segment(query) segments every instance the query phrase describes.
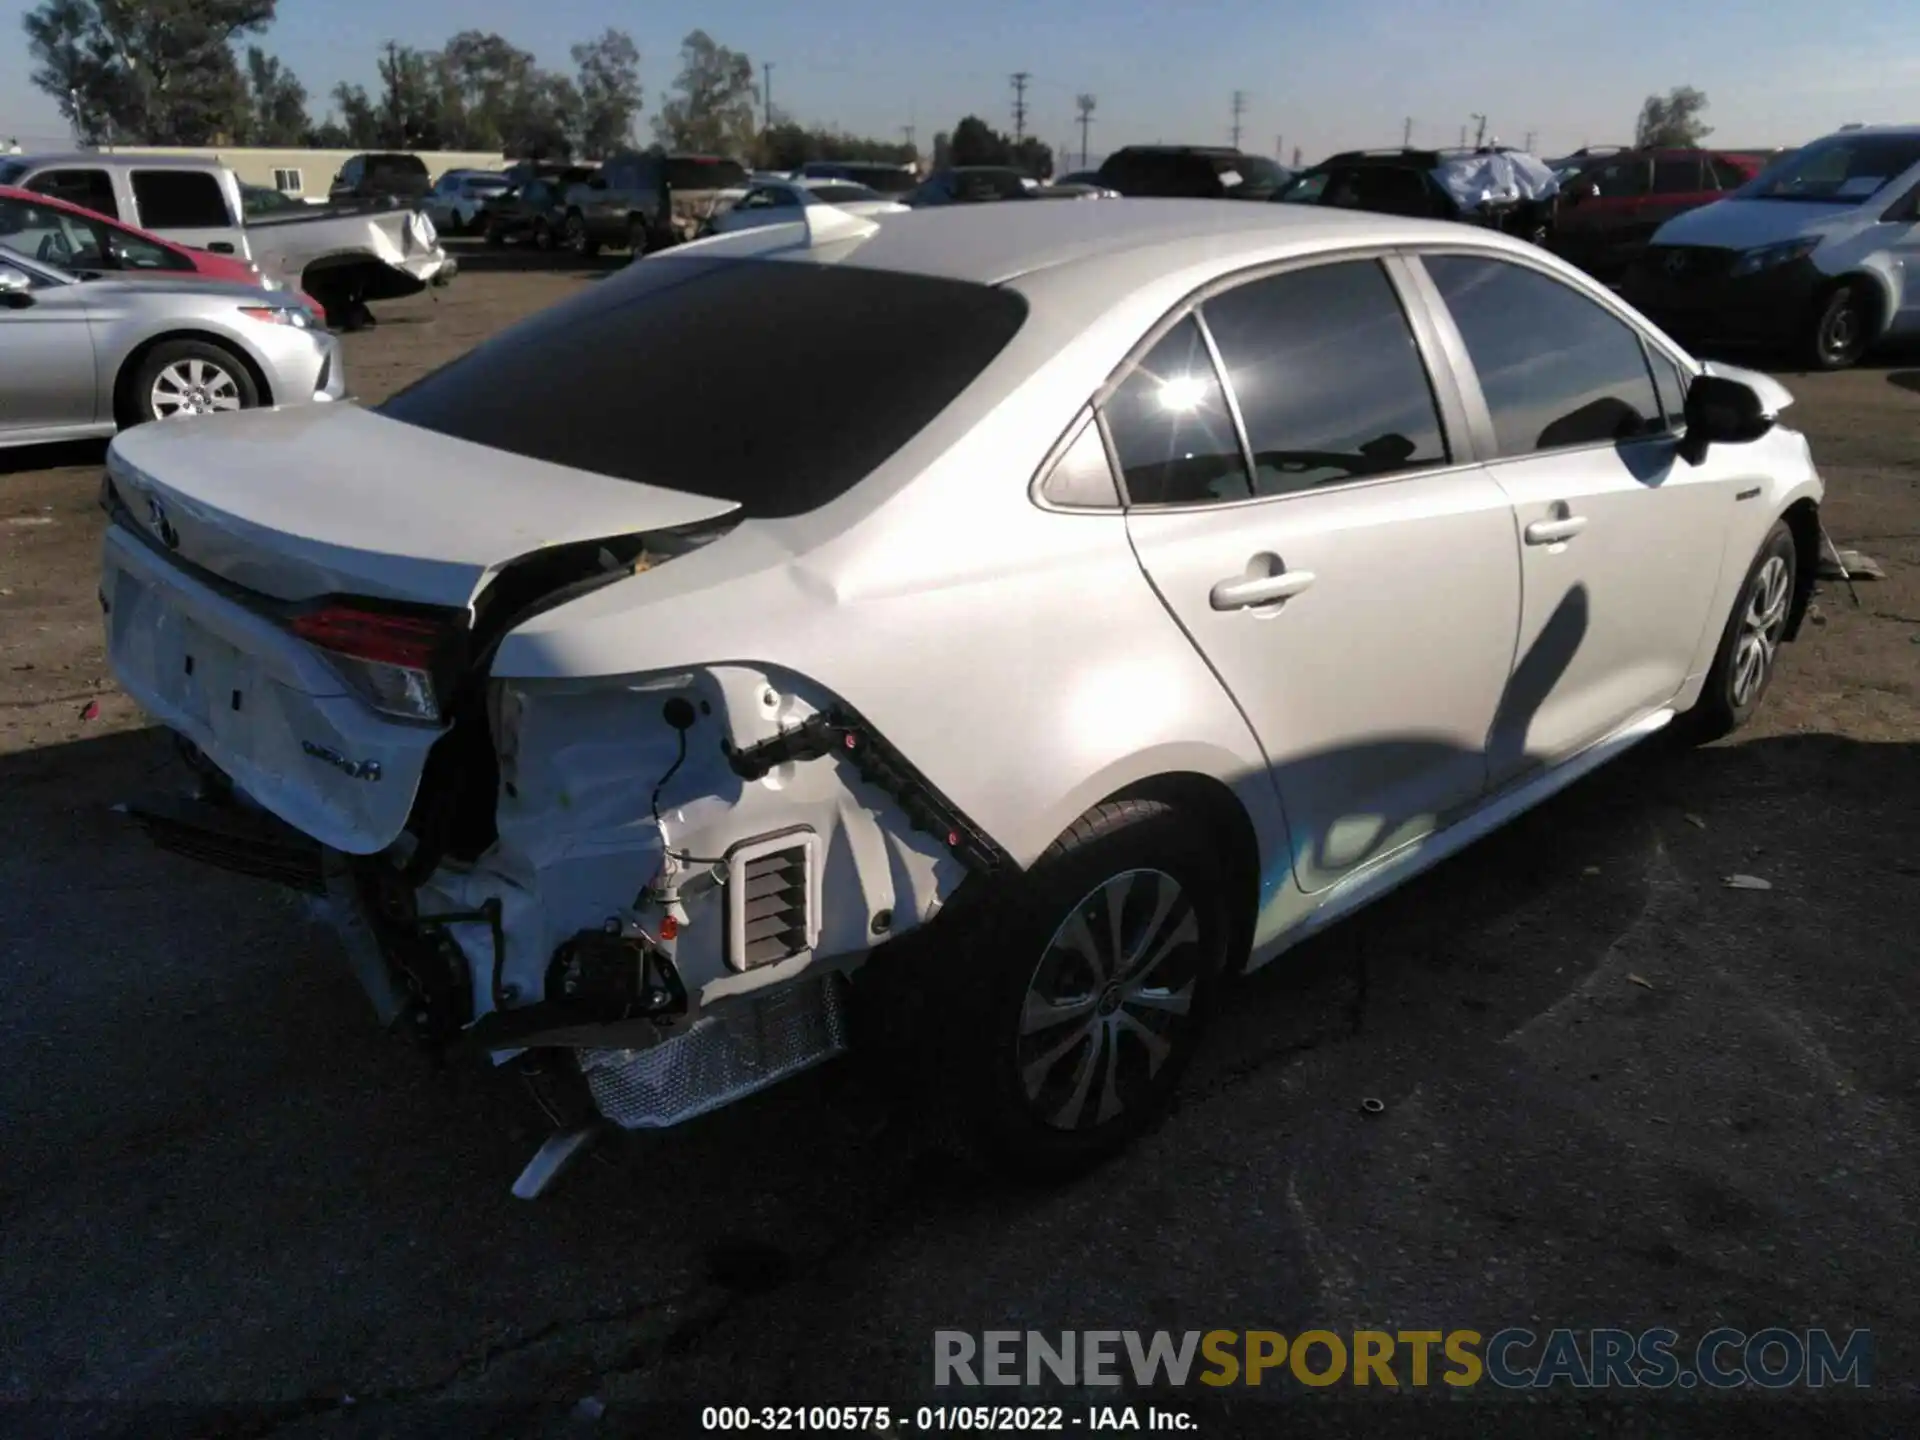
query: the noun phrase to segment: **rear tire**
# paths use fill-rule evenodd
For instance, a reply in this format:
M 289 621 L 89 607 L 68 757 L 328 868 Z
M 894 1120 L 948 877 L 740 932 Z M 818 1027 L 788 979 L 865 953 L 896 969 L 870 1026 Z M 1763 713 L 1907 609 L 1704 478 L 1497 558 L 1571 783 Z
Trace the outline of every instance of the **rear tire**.
M 148 352 L 130 377 L 125 395 L 123 424 L 138 424 L 180 416 L 227 412 L 255 408 L 261 403 L 259 389 L 248 366 L 236 354 L 212 342 L 185 339 L 163 342 Z
M 633 259 L 643 258 L 651 247 L 647 225 L 644 220 L 638 217 L 631 217 L 628 223 L 628 248 Z
M 590 259 L 598 255 L 599 245 L 589 235 L 582 215 L 577 212 L 571 212 L 565 216 L 563 231 L 567 248 L 582 259 Z
M 1823 371 L 1834 371 L 1853 367 L 1864 357 L 1870 345 L 1875 316 L 1873 298 L 1859 282 L 1852 282 L 1835 287 L 1816 303 L 1813 325 L 1806 344 L 1808 360 L 1812 368 Z
M 950 1052 L 946 1093 L 956 1098 L 968 1136 L 991 1162 L 1016 1174 L 1041 1179 L 1070 1178 L 1119 1150 L 1164 1114 L 1199 1043 L 1223 977 L 1230 926 L 1222 866 L 1205 827 L 1161 800 L 1107 802 L 1091 811 L 974 918 L 948 968 L 952 992 L 939 1019 Z
M 1778 653 L 1793 600 L 1798 558 L 1796 540 L 1784 519 L 1771 528 L 1742 583 L 1701 694 L 1693 708 L 1680 716 L 1675 728 L 1681 740 L 1699 745 L 1724 737 L 1747 724 L 1765 696 L 1777 668 Z

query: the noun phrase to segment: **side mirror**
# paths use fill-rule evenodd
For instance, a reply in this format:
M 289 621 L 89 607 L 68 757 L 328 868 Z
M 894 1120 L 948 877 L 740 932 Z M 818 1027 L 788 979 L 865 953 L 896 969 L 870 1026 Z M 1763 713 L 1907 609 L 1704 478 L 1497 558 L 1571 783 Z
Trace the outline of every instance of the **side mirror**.
M 1720 376 L 1704 374 L 1692 378 L 1684 402 L 1685 433 L 1679 451 L 1688 464 L 1700 465 L 1712 445 L 1745 443 L 1758 439 L 1771 429 L 1774 421 L 1766 415 L 1759 395 L 1744 383 Z
M 30 278 L 23 272 L 8 266 L 0 265 L 0 304 L 13 308 L 20 308 L 32 303 Z

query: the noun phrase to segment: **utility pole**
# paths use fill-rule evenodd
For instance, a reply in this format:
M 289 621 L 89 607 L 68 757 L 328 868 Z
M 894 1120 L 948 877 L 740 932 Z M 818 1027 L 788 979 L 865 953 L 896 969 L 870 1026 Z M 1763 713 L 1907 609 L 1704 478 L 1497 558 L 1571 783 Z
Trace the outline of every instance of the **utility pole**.
M 915 144 L 916 126 L 910 123 L 900 127 L 906 146 L 910 149 L 916 149 Z
M 1080 131 L 1080 157 L 1079 168 L 1084 169 L 1088 166 L 1088 134 L 1097 102 L 1095 95 L 1088 93 L 1082 93 L 1076 97 L 1076 106 Z
M 1240 147 L 1242 131 L 1242 119 L 1246 106 L 1246 93 L 1237 89 L 1232 96 L 1232 144 L 1237 151 Z
M 1414 122 L 1410 117 L 1403 120 L 1403 136 L 1402 149 L 1411 149 L 1411 139 Z
M 1460 148 L 1465 149 L 1467 140 L 1467 127 L 1463 124 L 1460 129 Z
M 771 71 L 773 67 L 773 62 L 763 62 L 763 129 L 770 132 L 772 127 L 771 112 Z
M 1024 139 L 1027 114 L 1025 95 L 1028 84 L 1031 78 L 1030 72 L 1015 72 L 1010 78 L 1015 94 L 1013 109 L 1014 129 L 1014 142 L 1017 147 Z
M 1486 132 L 1487 118 L 1484 114 L 1475 113 L 1470 115 L 1470 119 L 1478 123 L 1474 143 L 1477 148 L 1483 144 Z
M 1276 135 L 1275 154 L 1276 161 L 1285 162 L 1284 134 Z
M 1527 153 L 1532 153 L 1534 149 L 1535 131 L 1530 129 L 1525 134 L 1523 148 Z

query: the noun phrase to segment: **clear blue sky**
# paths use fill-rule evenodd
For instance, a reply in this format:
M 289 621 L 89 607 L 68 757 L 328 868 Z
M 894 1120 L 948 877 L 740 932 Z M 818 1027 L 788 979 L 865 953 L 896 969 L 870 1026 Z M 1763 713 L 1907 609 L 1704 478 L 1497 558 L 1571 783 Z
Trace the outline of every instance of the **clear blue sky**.
M 280 18 L 261 42 L 300 75 L 320 113 L 336 81 L 374 82 L 375 51 L 386 40 L 430 48 L 461 27 L 497 31 L 553 67 L 569 69 L 568 46 L 612 24 L 629 30 L 643 52 L 643 131 L 675 75 L 679 39 L 694 27 L 772 67 L 774 104 L 804 120 L 887 137 L 914 123 L 921 146 L 968 111 L 1010 129 L 1013 71 L 1029 70 L 1029 129 L 1054 145 L 1078 140 L 1072 117 L 1076 92 L 1096 94 L 1093 154 L 1132 140 L 1227 141 L 1232 92 L 1247 92 L 1242 144 L 1272 154 L 1278 137 L 1313 161 L 1335 147 L 1396 144 L 1410 116 L 1416 143 L 1454 144 L 1472 112 L 1486 112 L 1492 134 L 1516 144 L 1531 130 L 1542 153 L 1628 139 L 1642 98 L 1686 82 L 1707 91 L 1716 142 L 1748 145 L 1797 144 L 1848 122 L 1920 122 L 1920 7 L 1909 0 L 1866 0 L 1844 8 L 1769 0 L 1354 0 L 1332 5 L 1301 0 L 1188 0 L 1164 4 L 1087 0 L 1070 7 L 992 0 L 917 7 L 872 1 L 658 0 L 640 6 L 601 0 L 280 0 Z M 7 42 L 0 50 L 0 134 L 41 146 L 65 134 L 52 100 L 31 88 L 18 0 L 0 0 Z

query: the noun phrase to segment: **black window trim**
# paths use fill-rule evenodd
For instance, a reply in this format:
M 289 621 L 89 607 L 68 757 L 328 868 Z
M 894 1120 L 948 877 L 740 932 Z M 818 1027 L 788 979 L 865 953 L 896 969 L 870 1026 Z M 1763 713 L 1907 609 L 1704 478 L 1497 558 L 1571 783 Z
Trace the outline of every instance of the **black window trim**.
M 1367 244 L 1321 251 L 1241 268 L 1210 280 L 1178 301 L 1146 332 L 1086 403 L 1091 407 L 1113 470 L 1121 509 L 1166 513 L 1225 510 L 1290 502 L 1338 491 L 1397 484 L 1453 473 L 1480 465 L 1483 443 L 1476 434 L 1439 328 L 1432 319 L 1427 298 L 1416 291 L 1404 246 Z M 1207 300 L 1222 293 L 1274 276 L 1352 261 L 1379 263 L 1399 301 L 1427 374 L 1449 456 L 1445 463 L 1382 474 L 1341 479 L 1278 493 L 1235 499 L 1135 506 L 1128 491 L 1104 408 L 1134 368 L 1165 336 L 1191 315 L 1196 320 L 1217 373 L 1221 371 L 1218 352 L 1200 309 Z M 1067 443 L 1078 436 L 1079 410 L 1057 449 L 1050 449 L 1030 486 L 1030 494 L 1040 508 L 1065 514 L 1109 513 L 1051 504 L 1039 491 Z M 1221 379 L 1247 474 L 1254 474 L 1250 445 L 1232 387 Z
M 1481 464 L 1512 463 L 1543 457 L 1569 456 L 1633 445 L 1669 443 L 1684 433 L 1684 425 L 1624 441 L 1605 440 L 1512 456 L 1501 456 L 1489 407 L 1464 341 L 1437 286 L 1421 261 L 1428 255 L 1457 255 L 1511 264 L 1532 270 L 1590 300 L 1619 322 L 1639 341 L 1657 406 L 1660 392 L 1652 367 L 1655 357 L 1666 356 L 1689 381 L 1701 373 L 1700 363 L 1685 352 L 1661 342 L 1610 292 L 1582 279 L 1573 279 L 1528 255 L 1473 244 L 1445 242 L 1400 248 L 1399 254 L 1421 294 L 1462 399 L 1475 448 L 1487 458 Z

